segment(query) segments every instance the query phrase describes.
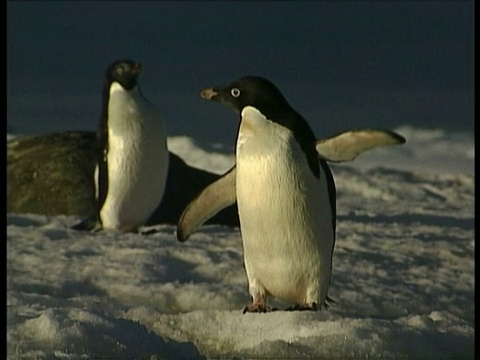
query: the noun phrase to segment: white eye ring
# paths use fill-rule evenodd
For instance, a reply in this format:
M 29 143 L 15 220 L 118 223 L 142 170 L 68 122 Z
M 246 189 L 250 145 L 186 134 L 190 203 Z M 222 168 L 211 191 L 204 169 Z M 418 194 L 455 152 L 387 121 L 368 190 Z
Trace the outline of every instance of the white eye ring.
M 120 67 L 116 69 L 116 74 L 121 76 L 122 74 L 123 76 L 124 70 L 124 69 Z
M 240 90 L 237 88 L 232 88 L 231 91 L 231 95 L 236 98 L 239 97 L 240 93 Z

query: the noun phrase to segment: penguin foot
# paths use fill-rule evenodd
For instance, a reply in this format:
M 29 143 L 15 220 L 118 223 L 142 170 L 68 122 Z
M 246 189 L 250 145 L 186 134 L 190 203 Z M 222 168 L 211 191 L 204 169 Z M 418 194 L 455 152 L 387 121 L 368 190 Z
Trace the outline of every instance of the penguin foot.
M 267 306 L 265 302 L 258 302 L 254 303 L 250 303 L 248 305 L 247 304 L 243 310 L 243 314 L 248 313 L 246 312 L 260 313 L 264 313 L 278 310 L 278 309 Z
M 327 295 L 326 299 L 325 300 L 324 305 L 325 309 L 327 309 L 331 306 L 337 304 L 337 301 L 332 298 L 331 297 Z
M 147 229 L 149 230 L 145 230 L 143 231 L 137 230 L 139 234 L 147 236 L 148 235 L 154 234 L 160 232 L 160 230 L 156 229 Z
M 84 219 L 79 223 L 72 226 L 70 228 L 78 231 L 88 231 L 95 232 L 99 231 L 103 228 L 102 227 L 99 221 L 94 217 L 89 217 Z
M 317 310 L 317 306 L 315 302 L 312 302 L 314 303 L 301 305 L 297 304 L 286 309 L 286 311 L 315 311 Z

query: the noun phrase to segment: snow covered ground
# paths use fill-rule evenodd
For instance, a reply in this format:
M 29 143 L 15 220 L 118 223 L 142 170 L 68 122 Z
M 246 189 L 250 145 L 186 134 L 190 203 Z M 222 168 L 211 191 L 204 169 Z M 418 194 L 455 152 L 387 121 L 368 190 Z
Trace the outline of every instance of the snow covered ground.
M 264 314 L 241 314 L 248 299 L 242 257 L 241 239 L 238 229 L 219 226 L 203 226 L 184 244 L 176 240 L 173 226 L 158 225 L 156 234 L 83 233 L 68 228 L 80 219 L 66 216 L 51 217 L 29 214 L 7 214 L 7 353 L 9 358 L 150 358 L 154 359 L 284 357 L 307 358 L 474 358 L 474 156 L 473 135 L 403 127 L 395 130 L 408 139 L 403 146 L 375 150 L 350 163 L 332 165 L 337 186 L 338 212 L 337 235 L 330 294 L 338 303 L 317 313 L 280 311 Z M 222 174 L 235 161 L 230 149 L 205 145 L 184 137 L 169 138 L 169 148 L 192 165 Z

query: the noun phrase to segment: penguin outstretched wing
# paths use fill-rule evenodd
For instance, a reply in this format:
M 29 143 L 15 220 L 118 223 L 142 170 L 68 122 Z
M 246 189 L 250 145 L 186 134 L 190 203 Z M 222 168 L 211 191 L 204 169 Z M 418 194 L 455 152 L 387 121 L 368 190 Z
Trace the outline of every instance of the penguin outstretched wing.
M 178 240 L 182 242 L 186 240 L 196 229 L 220 211 L 236 202 L 236 167 L 235 165 L 230 169 L 224 175 L 201 191 L 199 195 L 188 204 L 181 216 L 177 225 L 176 235 Z
M 190 202 L 184 210 L 177 225 L 176 235 L 178 240 L 182 242 L 186 240 L 196 229 L 223 209 L 235 203 L 236 201 L 236 166 L 234 166 L 220 178 L 201 191 L 199 195 Z M 377 147 L 382 146 L 401 144 L 405 143 L 405 138 L 394 132 L 386 130 L 368 129 L 348 131 L 331 137 L 317 140 L 315 144 L 319 159 L 330 162 L 340 162 L 353 161 L 356 157 L 362 153 Z
M 386 130 L 370 129 L 361 129 L 357 130 L 348 131 L 323 139 L 317 140 L 315 145 L 319 158 L 331 162 L 340 162 L 353 161 L 359 155 L 364 152 L 379 146 L 384 146 L 402 144 L 406 141 L 404 137 L 394 132 Z

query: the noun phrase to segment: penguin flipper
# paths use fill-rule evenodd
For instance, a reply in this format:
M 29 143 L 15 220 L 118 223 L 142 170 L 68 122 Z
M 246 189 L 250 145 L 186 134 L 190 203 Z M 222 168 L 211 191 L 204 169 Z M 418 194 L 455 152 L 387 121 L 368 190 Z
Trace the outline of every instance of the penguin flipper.
M 332 162 L 341 162 L 352 161 L 360 154 L 376 147 L 401 144 L 405 143 L 406 139 L 402 136 L 394 132 L 386 130 L 370 129 L 361 129 L 348 131 L 323 139 L 317 140 L 315 146 L 320 159 Z
M 183 242 L 201 225 L 216 214 L 221 210 L 235 203 L 236 199 L 236 166 L 234 166 L 217 180 L 208 186 L 187 205 L 182 214 L 177 225 L 176 235 L 178 240 Z

